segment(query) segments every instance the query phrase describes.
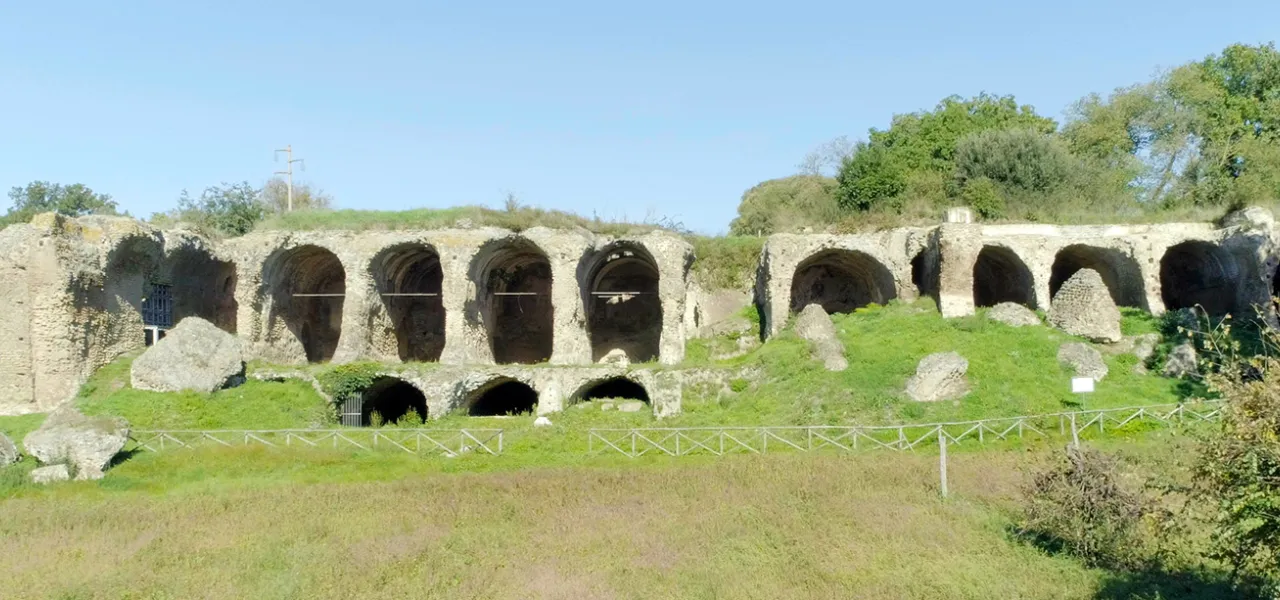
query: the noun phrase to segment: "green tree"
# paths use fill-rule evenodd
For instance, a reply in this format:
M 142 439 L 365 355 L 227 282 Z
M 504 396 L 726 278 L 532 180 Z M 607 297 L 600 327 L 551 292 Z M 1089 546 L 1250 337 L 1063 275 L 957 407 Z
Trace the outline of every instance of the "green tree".
M 953 171 L 957 143 L 963 138 L 976 132 L 999 129 L 1024 129 L 1050 135 L 1058 128 L 1054 120 L 1036 114 L 1031 106 L 1017 104 L 1013 96 L 993 96 L 985 93 L 970 99 L 952 96 L 941 101 L 933 111 L 896 115 L 888 130 L 871 129 L 868 141 L 858 144 L 851 157 L 845 160 L 837 177 L 838 184 L 837 199 L 843 209 L 853 211 L 864 211 L 879 207 L 898 209 L 901 205 L 900 195 L 907 187 L 907 182 L 921 173 L 942 173 L 949 176 Z
M 193 222 L 202 228 L 233 236 L 245 234 L 252 230 L 255 224 L 266 216 L 266 208 L 261 200 L 259 191 L 246 182 L 230 184 L 224 182 L 221 186 L 212 186 L 205 189 L 198 198 L 191 197 L 187 190 L 183 190 L 179 196 L 177 213 L 172 217 L 177 220 Z
M 1062 142 L 1049 134 L 1025 129 L 982 130 L 960 139 L 957 144 L 955 159 L 956 177 L 961 184 L 972 179 L 985 178 L 1006 187 L 1026 192 L 1047 192 L 1055 190 L 1066 183 L 1075 169 L 1076 160 Z
M 44 212 L 56 212 L 63 215 L 76 217 L 91 214 L 102 214 L 113 215 L 117 214 L 117 205 L 110 195 L 98 193 L 83 184 L 62 185 L 43 181 L 34 181 L 23 187 L 13 187 L 8 194 L 12 204 L 6 215 L 0 221 L 0 225 L 4 225 L 29 221 L 34 215 Z
M 816 175 L 797 175 L 790 177 L 765 181 L 744 192 L 738 210 L 738 216 L 730 223 L 730 232 L 734 235 L 764 235 L 781 232 L 793 232 L 808 226 L 820 227 L 838 220 L 840 212 L 834 197 L 835 181 L 829 178 Z
M 332 196 L 306 182 L 295 182 L 293 186 L 293 197 L 292 206 L 294 210 L 330 209 L 333 203 Z M 267 210 L 277 213 L 283 213 L 287 211 L 289 206 L 288 193 L 288 184 L 283 178 L 276 177 L 267 181 L 261 191 L 261 200 Z

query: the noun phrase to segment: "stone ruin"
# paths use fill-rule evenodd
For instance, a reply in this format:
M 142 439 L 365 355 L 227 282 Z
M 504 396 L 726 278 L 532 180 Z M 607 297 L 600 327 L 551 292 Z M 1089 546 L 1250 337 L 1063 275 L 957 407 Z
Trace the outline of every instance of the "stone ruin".
M 160 230 L 128 218 L 91 216 L 74 219 L 47 214 L 0 231 L 0 293 L 6 310 L 0 313 L 0 415 L 50 411 L 69 401 L 93 371 L 123 354 L 145 348 L 186 317 L 199 317 L 240 340 L 244 358 L 282 365 L 367 360 L 396 364 L 367 396 L 372 405 L 393 396 L 397 407 L 435 417 L 454 410 L 480 415 L 519 407 L 552 413 L 580 400 L 624 393 L 646 399 L 657 416 L 680 411 L 681 369 L 687 338 L 710 333 L 752 304 L 760 314 L 763 338 L 778 334 L 793 314 L 813 303 L 829 313 L 848 312 L 872 303 L 931 296 L 945 318 L 1007 303 L 1051 312 L 1052 300 L 1078 271 L 1092 270 L 1115 305 L 1157 312 L 1200 305 L 1211 314 L 1244 313 L 1255 305 L 1269 308 L 1277 262 L 1276 226 L 1266 210 L 1250 209 L 1218 223 L 1072 226 L 954 222 L 860 234 L 776 234 L 766 240 L 751 289 L 704 289 L 690 276 L 697 257 L 683 237 L 662 230 L 624 238 L 595 235 L 582 230 L 468 228 L 424 231 L 264 231 L 217 242 L 183 230 Z

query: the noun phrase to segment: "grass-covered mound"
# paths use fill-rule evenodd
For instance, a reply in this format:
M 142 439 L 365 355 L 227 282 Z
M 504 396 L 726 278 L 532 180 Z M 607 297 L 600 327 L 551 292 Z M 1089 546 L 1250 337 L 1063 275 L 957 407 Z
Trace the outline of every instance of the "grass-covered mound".
M 1179 399 L 1177 382 L 1154 375 L 1140 375 L 1132 372 L 1137 360 L 1132 354 L 1103 355 L 1111 371 L 1091 395 L 1083 396 L 1070 393 L 1071 371 L 1056 360 L 1060 344 L 1079 340 L 1047 326 L 1015 328 L 986 319 L 984 310 L 971 317 L 944 320 L 928 299 L 912 303 L 893 303 L 887 306 L 872 306 L 832 318 L 850 364 L 848 370 L 835 373 L 825 371 L 820 363 L 810 358 L 808 343 L 788 330 L 747 355 L 724 361 L 713 361 L 710 357 L 735 345 L 731 338 L 692 341 L 689 350 L 689 362 L 725 366 L 755 367 L 764 375 L 738 394 L 685 395 L 683 423 L 825 424 L 931 422 L 1173 402 Z M 956 351 L 969 361 L 968 377 L 973 391 L 956 402 L 920 403 L 911 401 L 901 392 L 920 359 L 934 352 Z M 1123 327 L 1129 335 L 1154 331 L 1154 319 L 1141 313 L 1128 313 Z

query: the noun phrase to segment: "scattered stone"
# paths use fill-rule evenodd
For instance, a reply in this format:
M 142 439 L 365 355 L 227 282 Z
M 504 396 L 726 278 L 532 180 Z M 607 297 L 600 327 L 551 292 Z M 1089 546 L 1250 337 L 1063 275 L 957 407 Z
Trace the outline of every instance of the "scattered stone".
M 629 359 L 625 351 L 621 349 L 616 348 L 607 352 L 598 362 L 597 364 L 614 366 L 624 368 L 628 367 L 630 363 Z
M 533 427 L 547 427 L 552 425 L 552 421 L 548 417 L 544 416 L 539 416 L 534 420 Z
M 1269 232 L 1275 223 L 1274 215 L 1268 209 L 1257 206 L 1250 206 L 1232 212 L 1224 216 L 1221 222 L 1222 227 L 1242 227 L 1248 229 L 1257 229 Z
M 30 472 L 30 477 L 33 483 L 45 485 L 56 482 L 62 482 L 70 479 L 69 467 L 65 464 L 58 464 L 56 465 L 42 467 L 35 469 Z
M 844 349 L 836 334 L 833 323 L 824 309 L 819 304 L 809 304 L 800 313 L 796 320 L 795 329 L 799 336 L 813 344 L 815 357 L 822 361 L 827 371 L 843 371 L 849 366 L 844 354 Z
M 1072 368 L 1076 376 L 1083 377 L 1089 377 L 1099 382 L 1107 375 L 1109 371 L 1100 352 L 1088 344 L 1080 342 L 1069 342 L 1061 345 L 1057 354 L 1057 358 L 1060 363 Z
M 987 314 L 988 319 L 1014 327 L 1042 325 L 1038 315 L 1033 311 L 1025 306 L 1012 302 L 1002 302 L 992 307 Z
M 1150 333 L 1137 336 L 1133 339 L 1133 345 L 1132 354 L 1139 360 L 1134 367 L 1134 372 L 1140 374 L 1145 374 L 1148 372 L 1147 363 L 1154 354 L 1155 348 L 1159 342 L 1160 336 L 1154 333 Z
M 15 444 L 4 434 L 0 432 L 0 468 L 17 462 L 21 456 Z
M 76 479 L 101 479 L 104 470 L 119 451 L 124 447 L 129 435 L 129 425 L 123 418 L 97 417 L 87 417 L 67 405 L 53 412 L 39 429 L 28 434 L 22 441 L 26 451 L 43 464 L 50 465 L 69 462 L 76 467 Z
M 1189 340 L 1184 340 L 1172 349 L 1166 360 L 1163 372 L 1164 376 L 1174 378 L 1179 378 L 1198 373 L 1198 361 L 1197 352 L 1193 343 Z
M 134 388 L 159 392 L 192 391 L 207 393 L 242 382 L 244 371 L 243 351 L 239 338 L 198 317 L 189 317 L 184 319 L 132 363 L 131 382 Z
M 1092 269 L 1080 269 L 1064 283 L 1052 300 L 1049 316 L 1050 323 L 1067 333 L 1085 338 L 1095 342 L 1118 342 L 1122 337 L 1120 326 L 1121 316 L 1101 275 Z
M 602 411 L 607 411 L 615 409 L 615 404 L 612 402 L 603 402 L 599 405 Z
M 631 400 L 622 402 L 617 405 L 617 409 L 621 412 L 632 413 L 639 412 L 644 408 L 645 404 L 643 401 L 637 400 Z
M 915 374 L 906 383 L 906 394 L 913 400 L 920 402 L 928 402 L 957 399 L 968 393 L 969 387 L 966 376 L 968 361 L 956 352 L 930 354 L 920 361 Z

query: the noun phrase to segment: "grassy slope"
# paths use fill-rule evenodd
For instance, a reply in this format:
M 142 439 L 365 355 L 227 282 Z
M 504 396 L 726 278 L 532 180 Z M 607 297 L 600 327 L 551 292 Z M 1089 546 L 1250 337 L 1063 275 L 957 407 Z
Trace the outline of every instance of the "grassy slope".
M 1023 451 L 958 454 L 951 463 L 952 500 L 943 503 L 936 496 L 936 457 L 889 454 L 736 457 L 720 460 L 645 460 L 618 466 L 584 466 L 458 475 L 439 474 L 440 461 L 322 451 L 269 451 L 258 449 L 141 456 L 120 465 L 100 483 L 74 483 L 5 499 L 0 515 L 0 556 L 10 557 L 0 575 L 0 587 L 18 597 L 287 597 L 770 598 L 985 598 L 1034 597 L 1091 598 L 1116 586 L 1118 576 L 1051 555 L 1009 537 L 1007 512 L 1028 455 Z

